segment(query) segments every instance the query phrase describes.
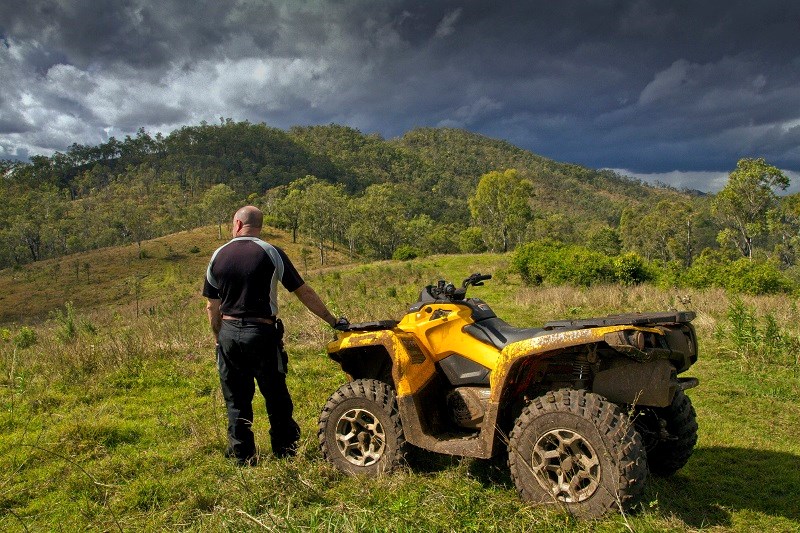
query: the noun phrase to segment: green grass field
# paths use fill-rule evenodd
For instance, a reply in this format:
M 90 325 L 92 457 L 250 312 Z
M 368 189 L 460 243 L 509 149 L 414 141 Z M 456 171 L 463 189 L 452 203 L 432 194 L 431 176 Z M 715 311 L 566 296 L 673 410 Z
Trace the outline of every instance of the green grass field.
M 258 467 L 241 469 L 223 458 L 226 421 L 200 289 L 205 262 L 218 244 L 214 227 L 145 242 L 146 258 L 136 259 L 136 247 L 103 250 L 0 274 L 0 531 L 289 530 L 392 531 L 800 531 L 800 373 L 796 340 L 800 335 L 797 305 L 788 296 L 745 298 L 745 321 L 731 313 L 737 299 L 718 291 L 700 291 L 688 295 L 649 287 L 525 287 L 507 269 L 507 255 L 441 256 L 401 263 L 349 264 L 345 255 L 335 254 L 324 269 L 277 230 L 270 236 L 287 250 L 331 308 L 355 321 L 400 317 L 424 285 L 441 277 L 459 281 L 475 270 L 495 274 L 495 279 L 471 293 L 489 302 L 500 316 L 517 326 L 536 326 L 548 320 L 610 313 L 687 307 L 696 311 L 701 361 L 688 373 L 701 379 L 701 386 L 688 392 L 697 410 L 701 438 L 687 466 L 672 478 L 650 480 L 641 511 L 627 516 L 615 515 L 597 522 L 580 522 L 557 512 L 525 506 L 518 498 L 507 473 L 490 462 L 414 453 L 402 471 L 377 479 L 348 479 L 322 460 L 316 438 L 317 416 L 328 397 L 346 378 L 323 350 L 333 333 L 289 295 L 282 293 L 282 314 L 288 326 L 289 381 L 303 435 L 300 455 L 287 461 L 270 458 L 265 408 L 256 394 L 256 436 L 264 456 Z

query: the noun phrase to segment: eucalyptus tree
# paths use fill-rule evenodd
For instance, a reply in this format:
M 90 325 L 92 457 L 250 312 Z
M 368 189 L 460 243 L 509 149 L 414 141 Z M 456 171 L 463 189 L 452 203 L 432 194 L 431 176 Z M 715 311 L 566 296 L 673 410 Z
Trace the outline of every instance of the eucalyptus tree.
M 721 245 L 733 246 L 745 257 L 752 258 L 754 245 L 752 240 L 768 234 L 770 219 L 774 217 L 779 207 L 779 200 L 776 191 L 786 189 L 790 181 L 778 168 L 768 164 L 763 158 L 752 159 L 745 158 L 738 161 L 736 169 L 729 174 L 728 182 L 712 201 L 712 211 L 724 228 L 719 233 L 717 239 Z
M 508 252 L 512 242 L 521 240 L 527 223 L 534 217 L 529 202 L 533 189 L 531 182 L 520 177 L 514 168 L 503 171 L 492 171 L 481 176 L 475 194 L 469 198 L 469 205 L 473 223 L 480 228 L 487 246 L 490 250 Z
M 320 264 L 325 265 L 325 245 L 326 241 L 333 244 L 340 224 L 339 217 L 345 214 L 347 201 L 342 185 L 333 185 L 319 181 L 312 184 L 303 191 L 300 202 L 302 206 L 299 219 L 301 228 L 313 241 L 319 252 Z
M 206 191 L 203 196 L 200 204 L 202 212 L 206 215 L 207 219 L 218 226 L 218 238 L 222 240 L 222 225 L 226 223 L 231 219 L 240 199 L 234 190 L 226 184 L 221 183 L 213 186 Z

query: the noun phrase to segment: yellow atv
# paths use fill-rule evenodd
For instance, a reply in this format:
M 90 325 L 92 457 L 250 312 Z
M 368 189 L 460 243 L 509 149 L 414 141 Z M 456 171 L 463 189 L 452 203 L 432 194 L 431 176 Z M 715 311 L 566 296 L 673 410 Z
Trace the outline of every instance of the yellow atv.
M 630 510 L 642 497 L 648 473 L 671 475 L 687 463 L 697 439 L 696 413 L 684 391 L 699 384 L 697 379 L 677 377 L 698 359 L 692 312 L 641 313 L 547 323 L 541 328 L 516 328 L 501 320 L 482 299 L 465 297 L 468 286 L 481 286 L 491 275 L 472 274 L 460 288 L 443 281 L 427 286 L 402 320 L 353 324 L 326 347 L 330 358 L 339 363 L 350 380 L 331 396 L 319 416 L 318 435 L 324 457 L 348 474 L 381 475 L 400 465 L 409 444 L 429 451 L 465 457 L 491 458 L 507 452 L 511 476 L 522 498 L 528 502 L 559 505 L 578 517 L 598 517 L 613 509 Z

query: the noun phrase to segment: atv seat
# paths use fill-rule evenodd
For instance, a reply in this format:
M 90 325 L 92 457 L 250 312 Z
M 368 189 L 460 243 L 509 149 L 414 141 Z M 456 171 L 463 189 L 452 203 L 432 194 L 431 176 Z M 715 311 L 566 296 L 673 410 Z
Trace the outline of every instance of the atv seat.
M 512 326 L 501 319 L 497 317 L 483 319 L 464 327 L 463 330 L 470 335 L 479 340 L 502 350 L 506 345 L 540 335 L 549 332 L 541 328 L 519 328 Z

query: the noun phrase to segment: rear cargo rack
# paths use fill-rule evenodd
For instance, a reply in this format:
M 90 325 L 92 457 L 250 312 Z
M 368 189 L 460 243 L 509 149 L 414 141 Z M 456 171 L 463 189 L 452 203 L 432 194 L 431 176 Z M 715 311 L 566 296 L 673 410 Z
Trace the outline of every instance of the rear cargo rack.
M 571 320 L 552 321 L 543 325 L 544 330 L 565 329 L 582 329 L 586 328 L 623 325 L 643 326 L 650 325 L 684 323 L 690 322 L 696 317 L 696 313 L 692 311 L 676 311 L 672 312 L 630 313 L 595 318 Z

